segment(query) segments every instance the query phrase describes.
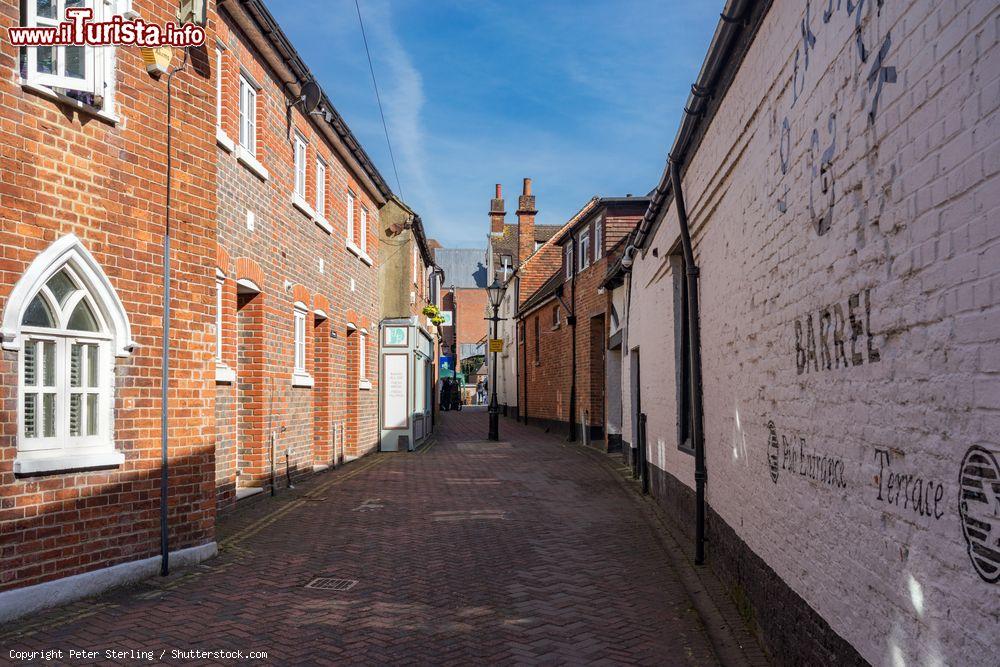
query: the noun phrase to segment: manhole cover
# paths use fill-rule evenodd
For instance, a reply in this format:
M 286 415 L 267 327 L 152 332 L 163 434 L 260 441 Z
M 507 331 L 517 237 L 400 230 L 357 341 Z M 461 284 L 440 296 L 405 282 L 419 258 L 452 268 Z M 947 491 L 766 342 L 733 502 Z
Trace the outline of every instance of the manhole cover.
M 354 580 L 320 577 L 315 579 L 308 583 L 305 587 L 308 588 L 337 591 L 346 591 L 352 589 L 359 581 Z

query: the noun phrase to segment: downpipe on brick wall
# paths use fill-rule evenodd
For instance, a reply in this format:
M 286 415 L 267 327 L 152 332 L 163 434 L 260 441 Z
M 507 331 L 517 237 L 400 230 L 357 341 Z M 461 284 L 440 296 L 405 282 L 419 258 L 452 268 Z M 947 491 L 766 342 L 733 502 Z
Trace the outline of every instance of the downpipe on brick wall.
M 161 465 L 160 508 L 161 576 L 167 576 L 169 572 L 169 534 L 168 501 L 169 492 L 168 423 L 169 342 L 170 319 L 171 227 L 170 220 L 172 189 L 172 84 L 174 75 L 185 70 L 187 66 L 189 53 L 185 48 L 182 64 L 167 75 L 166 84 L 166 181 L 165 204 L 165 225 L 163 255 L 163 308 L 161 366 Z
M 680 173 L 680 162 L 671 157 L 669 163 L 671 184 L 680 228 L 682 248 L 686 270 L 686 287 L 689 305 L 688 314 L 688 325 L 690 345 L 692 412 L 692 436 L 695 453 L 696 521 L 696 548 L 695 563 L 700 565 L 704 563 L 705 539 L 705 487 L 707 480 L 707 471 L 705 461 L 703 425 L 703 406 L 700 343 L 700 323 L 698 293 L 699 270 L 694 261 L 688 218 L 684 201 Z

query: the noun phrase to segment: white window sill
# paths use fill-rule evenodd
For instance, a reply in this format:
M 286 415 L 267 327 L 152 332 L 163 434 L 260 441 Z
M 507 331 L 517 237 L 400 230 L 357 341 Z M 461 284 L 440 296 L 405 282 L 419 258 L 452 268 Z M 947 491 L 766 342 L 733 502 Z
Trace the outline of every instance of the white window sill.
M 328 234 L 332 234 L 333 228 L 331 224 L 323 217 L 318 215 L 314 215 L 313 220 L 317 226 L 324 230 Z
M 297 387 L 310 388 L 314 386 L 314 379 L 309 374 L 297 372 L 292 374 L 292 386 Z
M 28 475 L 42 473 L 52 473 L 102 467 L 114 467 L 122 465 L 126 459 L 124 453 L 116 450 L 108 450 L 96 452 L 84 452 L 68 449 L 44 452 L 19 452 L 14 462 L 14 475 Z
M 366 378 L 362 378 L 359 382 L 359 387 L 358 385 L 359 390 L 363 390 L 367 391 L 372 389 L 372 384 L 370 380 Z
M 120 119 L 112 113 L 93 107 L 68 96 L 64 95 L 44 86 L 30 82 L 22 78 L 20 81 L 22 89 L 71 107 L 76 110 L 87 115 L 98 119 L 112 125 L 117 125 Z
M 311 220 L 316 217 L 315 212 L 309 204 L 300 196 L 296 193 L 293 193 L 292 198 L 292 205 L 296 208 Z
M 269 173 L 257 160 L 254 156 L 249 153 L 246 149 L 238 144 L 235 149 L 237 160 L 265 182 L 269 179 Z
M 236 374 L 234 370 L 224 363 L 216 363 L 215 378 L 216 384 L 231 384 L 235 382 L 236 378 Z
M 373 262 L 372 258 L 364 251 L 353 242 L 347 239 L 346 244 L 347 249 L 369 266 L 372 266 Z
M 218 145 L 225 150 L 230 153 L 234 152 L 235 148 L 235 145 L 232 139 L 230 139 L 226 132 L 222 128 L 217 128 L 216 137 Z

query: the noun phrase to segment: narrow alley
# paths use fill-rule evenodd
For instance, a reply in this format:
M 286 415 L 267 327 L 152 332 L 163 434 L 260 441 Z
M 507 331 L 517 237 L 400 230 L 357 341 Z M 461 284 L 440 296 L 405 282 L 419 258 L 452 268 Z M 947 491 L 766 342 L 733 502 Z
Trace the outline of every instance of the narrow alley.
M 663 542 L 670 539 L 649 517 L 641 498 L 609 458 L 537 429 L 503 419 L 500 442 L 486 442 L 486 412 L 446 413 L 436 439 L 416 454 L 377 454 L 285 490 L 273 499 L 262 496 L 220 524 L 220 555 L 198 566 L 35 616 L 5 627 L 0 636 L 11 651 L 52 650 L 97 651 L 92 662 L 134 664 L 144 651 L 169 664 L 174 651 L 204 650 L 205 654 L 180 653 L 185 664 L 218 663 L 211 651 L 265 652 L 261 662 L 276 664 L 460 664 L 564 663 L 717 664 L 734 640 L 711 638 L 705 626 L 729 632 L 720 617 L 702 621 Z M 730 654 L 738 661 L 761 654 L 750 647 Z M 320 578 L 334 579 L 333 588 L 309 587 Z

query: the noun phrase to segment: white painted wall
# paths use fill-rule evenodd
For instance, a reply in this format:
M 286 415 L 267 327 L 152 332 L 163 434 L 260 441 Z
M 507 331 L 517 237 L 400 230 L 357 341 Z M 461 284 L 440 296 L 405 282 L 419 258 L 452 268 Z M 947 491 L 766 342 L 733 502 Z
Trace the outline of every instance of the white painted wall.
M 868 660 L 876 664 L 989 664 L 1000 653 L 999 586 L 977 572 L 990 558 L 971 559 L 963 527 L 970 513 L 989 526 L 992 549 L 1000 550 L 1000 487 L 984 487 L 986 503 L 972 502 L 960 513 L 960 472 L 970 447 L 981 446 L 1000 459 L 1000 104 L 1000 11 L 986 0 L 864 2 L 859 32 L 868 54 L 862 63 L 855 38 L 856 18 L 839 2 L 826 23 L 822 17 L 828 3 L 776 0 L 685 176 L 684 185 L 701 274 L 705 423 L 709 503 L 751 548 Z M 672 279 L 665 254 L 677 239 L 677 220 L 672 207 L 632 271 L 627 346 L 642 348 L 642 387 L 652 462 L 693 488 L 693 457 L 676 450 Z M 861 294 L 855 311 L 866 334 L 865 293 L 870 297 L 871 346 L 880 357 L 873 363 L 865 334 L 856 343 L 862 364 L 851 363 L 850 322 L 845 323 L 847 366 L 798 371 L 808 346 L 796 349 L 796 320 L 805 338 L 811 313 L 816 335 L 825 309 L 835 330 L 836 303 L 846 320 L 854 294 Z M 833 485 L 794 469 L 781 441 L 834 461 Z M 932 493 L 917 512 L 910 501 L 887 502 L 889 473 L 911 475 Z M 895 67 L 896 82 L 884 81 L 873 123 L 869 117 L 880 79 L 868 79 L 885 44 L 884 65 Z M 623 431 L 631 441 L 628 355 L 623 372 Z M 832 187 L 824 190 L 818 163 L 829 146 Z M 816 40 L 805 61 L 801 24 L 805 19 Z M 830 231 L 819 235 L 814 224 L 825 215 Z M 774 469 L 769 463 L 769 441 L 776 442 Z
M 497 398 L 500 405 L 516 406 L 518 402 L 517 398 L 517 358 L 518 350 L 515 319 L 517 298 L 516 287 L 518 278 L 516 276 L 508 281 L 507 288 L 499 313 L 504 320 L 499 322 L 498 329 L 499 336 L 504 342 L 504 351 L 502 355 L 497 355 L 498 370 L 497 389 Z

